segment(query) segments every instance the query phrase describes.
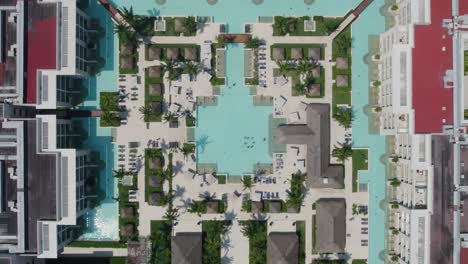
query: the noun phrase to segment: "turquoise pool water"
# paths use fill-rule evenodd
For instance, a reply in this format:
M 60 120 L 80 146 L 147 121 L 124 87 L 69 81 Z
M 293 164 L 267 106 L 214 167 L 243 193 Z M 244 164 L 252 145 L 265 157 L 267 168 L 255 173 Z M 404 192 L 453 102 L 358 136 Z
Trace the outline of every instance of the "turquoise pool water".
M 135 13 L 145 15 L 171 15 L 175 16 L 180 15 L 207 16 L 213 17 L 215 22 L 226 23 L 228 24 L 227 30 L 232 33 L 239 33 L 243 32 L 243 23 L 257 22 L 257 17 L 262 16 L 285 15 L 298 16 L 303 15 L 342 16 L 347 13 L 350 9 L 358 5 L 361 0 L 314 0 L 312 5 L 305 4 L 310 0 L 155 0 L 110 0 L 119 7 L 128 7 L 132 6 Z M 212 5 L 207 2 L 218 2 Z M 165 2 L 165 4 L 156 4 L 159 2 Z M 261 4 L 255 4 L 254 2 L 261 2 Z
M 88 138 L 84 143 L 84 147 L 100 153 L 100 158 L 105 165 L 99 176 L 100 189 L 105 193 L 105 198 L 98 207 L 88 212 L 85 216 L 86 228 L 80 240 L 118 240 L 118 205 L 113 197 L 117 196 L 117 183 L 114 179 L 113 174 L 115 158 L 114 146 L 112 143 L 111 128 L 103 128 L 98 125 L 99 120 L 95 118 L 81 119 L 84 130 L 85 128 L 88 132 Z M 117 90 L 117 71 L 115 62 L 117 61 L 117 39 L 113 32 L 113 23 L 105 9 L 95 1 L 89 1 L 88 14 L 99 20 L 101 26 L 105 29 L 100 42 L 100 56 L 105 59 L 105 64 L 98 75 L 89 78 L 85 83 L 88 90 L 88 95 L 81 108 L 86 109 L 97 109 L 99 105 L 99 93 L 102 91 L 108 91 Z
M 198 107 L 198 118 L 195 134 L 197 145 L 197 151 L 198 163 L 217 164 L 219 173 L 227 173 L 231 175 L 241 175 L 245 173 L 252 173 L 254 163 L 271 163 L 272 159 L 269 149 L 269 117 L 272 113 L 272 106 L 254 106 L 253 97 L 249 95 L 249 88 L 243 86 L 244 46 L 239 44 L 229 44 L 226 53 L 226 69 L 227 81 L 226 86 L 221 87 L 221 94 L 218 98 L 218 105 Z
M 353 70 L 352 81 L 353 86 L 352 95 L 353 105 L 355 112 L 355 120 L 353 124 L 353 135 L 354 147 L 359 148 L 369 148 L 369 171 L 359 173 L 359 179 L 361 183 L 368 183 L 368 187 L 370 203 L 369 212 L 369 259 L 368 263 L 384 263 L 382 256 L 385 246 L 385 212 L 380 206 L 381 202 L 385 200 L 386 185 L 385 176 L 385 165 L 381 163 L 380 158 L 385 152 L 385 138 L 381 136 L 369 134 L 369 127 L 368 116 L 364 113 L 364 109 L 369 103 L 369 96 L 368 89 L 369 85 L 368 70 L 368 65 L 364 63 L 364 56 L 368 53 L 369 47 L 369 35 L 377 35 L 381 33 L 385 30 L 384 17 L 380 15 L 379 9 L 384 5 L 384 0 L 375 0 L 364 12 L 352 26 L 353 52 L 352 72 Z

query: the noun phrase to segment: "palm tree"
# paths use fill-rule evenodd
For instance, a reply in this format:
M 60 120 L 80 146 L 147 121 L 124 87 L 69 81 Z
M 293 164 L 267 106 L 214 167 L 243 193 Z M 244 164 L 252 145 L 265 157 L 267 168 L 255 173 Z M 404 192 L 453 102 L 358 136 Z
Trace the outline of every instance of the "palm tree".
M 298 64 L 296 68 L 300 73 L 309 73 L 314 67 L 313 63 L 312 65 L 308 60 L 301 60 Z
M 183 154 L 185 159 L 189 156 L 187 155 L 194 153 L 194 149 L 195 149 L 193 144 L 184 144 L 181 150 Z
M 139 108 L 139 112 L 142 114 L 141 119 L 142 117 L 145 121 L 150 119 L 150 117 L 153 112 L 152 107 L 148 105 L 144 105 L 146 106 L 143 106 Z
M 306 93 L 307 88 L 306 84 L 298 83 L 300 84 L 297 84 L 292 88 L 298 93 L 296 94 L 303 95 Z
M 184 20 L 183 24 L 185 28 L 185 33 L 187 33 L 189 35 L 196 33 L 197 29 L 197 23 L 195 17 L 191 16 L 189 16 Z
M 214 192 L 213 194 L 208 191 L 206 191 L 202 193 L 198 196 L 205 201 L 210 201 L 215 200 L 216 196 L 216 195 Z
M 333 118 L 341 125 L 347 129 L 351 127 L 354 118 L 354 114 L 352 108 L 344 107 L 335 107 L 334 113 L 333 114 Z
M 171 123 L 169 122 L 174 122 L 178 120 L 178 116 L 175 114 L 171 112 L 168 112 L 167 115 L 164 116 L 164 119 L 165 121 Z
M 113 171 L 114 175 L 114 177 L 121 179 L 122 178 L 127 175 L 130 175 L 131 173 L 126 171 L 123 169 L 118 169 L 120 170 L 115 170 Z
M 133 27 L 134 26 L 137 19 L 133 11 L 133 7 L 132 6 L 128 9 L 125 7 L 123 7 L 120 11 L 121 14 L 123 18 L 129 25 Z
M 153 160 L 161 157 L 162 155 L 161 151 L 157 149 L 147 149 L 145 153 L 145 156 L 149 159 Z
M 287 203 L 289 207 L 295 208 L 299 210 L 303 203 L 303 201 L 305 196 L 304 189 L 305 191 L 304 184 L 305 174 L 304 174 L 299 171 L 297 173 L 293 174 L 291 180 L 290 179 L 291 186 L 289 191 L 288 192 L 288 198 Z
M 274 31 L 278 32 L 279 35 L 286 35 L 287 33 L 295 31 L 295 19 L 283 17 L 275 17 L 275 20 L 273 25 Z
M 350 157 L 351 157 L 353 152 L 352 147 L 350 144 L 344 144 L 341 148 L 336 146 L 335 147 L 332 152 L 332 156 L 336 158 L 341 162 L 347 161 L 346 160 Z
M 289 72 L 290 68 L 289 64 L 285 63 L 287 62 L 282 62 L 278 61 L 277 63 L 279 67 L 279 72 L 284 76 L 282 77 L 286 77 L 286 74 Z
M 216 39 L 217 39 L 217 47 L 220 48 L 224 48 L 226 43 L 226 39 L 224 35 L 220 34 L 221 35 L 218 35 Z
M 178 68 L 176 68 L 176 66 L 174 62 L 170 60 L 166 60 L 165 63 L 164 70 L 168 72 L 168 78 L 169 80 L 173 80 L 177 79 L 180 74 L 180 69 Z
M 244 186 L 244 190 L 248 189 L 250 190 L 254 185 L 253 180 L 252 182 L 252 177 L 250 176 L 244 176 L 241 181 L 242 181 L 242 182 Z
M 189 74 L 191 79 L 192 79 L 192 77 L 197 75 L 199 71 L 199 69 L 198 65 L 193 63 L 194 62 L 189 62 L 184 65 L 185 67 L 184 69 L 185 73 Z
M 169 207 L 166 211 L 165 216 L 164 214 L 163 219 L 167 220 L 167 221 L 172 223 L 177 220 L 180 215 L 179 212 L 180 211 L 176 208 L 169 209 Z
M 255 37 L 255 38 L 251 36 L 249 36 L 245 44 L 245 47 L 248 48 L 258 48 L 260 44 L 260 40 L 259 39 Z
M 206 213 L 207 208 L 206 207 L 206 203 L 203 199 L 203 201 L 199 201 L 191 200 L 188 205 L 188 212 L 193 213 L 197 213 L 198 216 L 201 216 L 201 214 Z

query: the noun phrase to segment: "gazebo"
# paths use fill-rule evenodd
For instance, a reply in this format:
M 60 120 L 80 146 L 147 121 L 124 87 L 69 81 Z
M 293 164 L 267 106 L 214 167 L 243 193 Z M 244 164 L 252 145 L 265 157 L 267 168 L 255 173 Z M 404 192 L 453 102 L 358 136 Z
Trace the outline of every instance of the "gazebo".
M 339 87 L 345 87 L 349 86 L 349 76 L 347 75 L 337 75 L 336 78 L 336 86 Z
M 321 70 L 320 66 L 318 66 L 314 68 L 311 71 L 311 73 L 312 77 L 317 78 L 321 76 Z
M 211 201 L 206 202 L 207 212 L 209 214 L 213 214 L 218 213 L 219 205 L 219 201 L 215 200 Z
M 184 56 L 185 60 L 193 61 L 197 60 L 197 49 L 192 47 L 186 47 L 188 48 L 184 48 Z
M 270 201 L 269 208 L 269 212 L 272 213 L 281 213 L 281 209 L 282 205 L 281 206 L 281 201 Z
M 163 93 L 163 89 L 162 84 L 158 83 L 156 84 L 149 84 L 148 89 L 149 89 L 148 94 L 149 92 L 149 96 L 161 96 Z
M 317 83 L 313 84 L 312 84 L 307 87 L 308 95 L 313 97 L 317 97 L 321 95 L 321 85 Z
M 153 112 L 157 112 L 158 113 L 162 112 L 162 103 L 160 102 L 152 102 L 151 101 L 150 106 L 153 111 Z
M 134 215 L 135 211 L 134 213 L 134 208 L 130 206 L 126 207 L 124 207 L 120 208 L 120 216 L 123 218 L 130 218 L 134 217 L 135 213 Z
M 163 166 L 163 159 L 162 157 L 158 157 L 158 158 L 151 159 L 147 162 L 149 162 L 148 167 L 151 169 L 161 169 Z
M 152 187 L 160 187 L 162 184 L 162 180 L 160 176 L 156 175 L 150 175 L 148 181 L 149 185 Z
M 263 203 L 260 201 L 252 201 L 251 204 L 252 209 L 252 213 L 257 214 L 259 214 L 263 212 Z
M 299 257 L 299 239 L 297 234 L 293 232 L 273 232 L 268 235 L 267 250 L 267 264 L 295 264 L 299 263 L 298 259 Z
M 148 54 L 148 60 L 160 60 L 161 58 L 162 50 L 161 48 L 153 47 L 149 47 Z
M 311 59 L 316 60 L 320 60 L 321 58 L 321 49 L 319 48 L 308 48 L 308 58 Z
M 133 224 L 129 223 L 128 223 L 120 226 L 120 234 L 123 236 L 128 237 L 133 236 L 135 232 L 135 228 Z
M 273 48 L 272 55 L 272 59 L 276 61 L 286 60 L 285 59 L 285 49 L 283 48 Z
M 349 63 L 348 58 L 340 57 L 339 56 L 336 60 L 336 68 L 339 69 L 345 70 L 349 69 Z
M 184 22 L 184 18 L 175 18 L 174 21 L 174 28 L 175 32 L 180 33 L 184 32 L 185 30 Z
M 177 60 L 179 57 L 179 49 L 177 48 L 167 48 L 166 53 L 166 55 L 167 59 L 172 60 Z
M 148 68 L 148 76 L 151 78 L 160 78 L 162 74 L 162 68 L 159 66 L 152 66 Z
M 163 197 L 163 193 L 159 192 L 152 192 L 154 193 L 150 193 L 148 199 L 148 204 L 152 205 L 153 206 L 158 206 L 162 205 L 162 201 L 164 196 Z
M 122 69 L 126 69 L 126 70 L 134 68 L 133 67 L 133 61 L 132 57 L 128 56 L 122 56 L 120 59 L 120 68 Z
M 291 59 L 298 60 L 299 60 L 303 58 L 303 49 L 301 48 L 291 48 Z
M 131 44 L 127 43 L 122 43 L 124 44 L 121 44 L 120 50 L 120 54 L 123 56 L 128 56 L 132 55 L 133 51 L 133 46 Z

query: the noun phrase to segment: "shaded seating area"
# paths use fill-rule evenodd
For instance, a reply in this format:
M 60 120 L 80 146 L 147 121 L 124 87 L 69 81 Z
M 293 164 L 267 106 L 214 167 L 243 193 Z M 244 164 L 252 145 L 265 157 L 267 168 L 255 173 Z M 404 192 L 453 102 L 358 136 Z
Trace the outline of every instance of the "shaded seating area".
M 158 66 L 152 66 L 148 68 L 148 77 L 153 78 L 160 78 L 162 75 L 162 67 Z
M 348 87 L 349 85 L 349 76 L 347 75 L 337 75 L 336 78 L 336 86 L 339 87 Z
M 172 60 L 177 60 L 179 57 L 180 53 L 179 48 L 167 48 L 166 51 L 166 55 L 167 59 Z
M 149 84 L 148 87 L 148 92 L 149 96 L 162 96 L 163 94 L 163 85 L 160 83 L 156 83 L 154 84 Z
M 162 56 L 162 49 L 157 47 L 152 47 L 151 45 L 148 49 L 148 60 L 152 61 L 155 60 L 161 60 Z
M 184 22 L 185 18 L 179 17 L 174 19 L 174 31 L 178 33 L 183 33 L 185 30 Z
M 163 205 L 164 194 L 160 192 L 152 192 L 154 193 L 150 193 L 148 199 L 148 204 L 154 206 L 158 206 Z
M 281 61 L 286 59 L 285 53 L 285 49 L 283 48 L 273 48 L 272 51 L 272 59 L 276 61 Z
M 135 235 L 135 228 L 134 224 L 128 223 L 120 226 L 120 232 L 121 236 L 128 237 L 133 237 L 131 236 Z
M 263 203 L 260 201 L 252 201 L 251 204 L 251 212 L 254 214 L 259 214 L 263 212 Z
M 311 74 L 313 78 L 317 78 L 321 76 L 321 67 L 319 66 L 314 68 L 313 68 L 310 73 L 311 73 Z
M 202 264 L 202 233 L 198 232 L 191 232 L 189 233 L 178 233 L 171 238 L 171 263 L 186 264 Z
M 317 232 L 316 237 L 321 238 L 317 240 L 316 247 L 317 253 L 321 254 L 324 253 L 338 253 L 345 252 L 346 240 L 346 201 L 342 198 L 321 198 L 316 203 Z
M 342 57 L 338 57 L 336 60 L 336 68 L 341 70 L 345 70 L 349 69 L 349 59 L 347 58 Z
M 330 165 L 330 104 L 318 104 L 314 103 L 306 106 L 306 124 L 302 125 L 283 125 L 276 128 L 274 136 L 276 144 L 288 144 L 307 145 L 306 164 L 306 168 L 307 176 L 305 180 L 307 188 L 333 188 L 340 189 L 344 188 L 344 169 L 342 165 Z
M 148 162 L 148 167 L 151 169 L 161 169 L 164 165 L 164 161 L 163 157 L 157 157 L 159 158 L 149 159 Z
M 308 59 L 316 60 L 320 60 L 321 58 L 321 49 L 319 48 L 308 48 Z
M 120 47 L 120 55 L 123 56 L 131 56 L 133 52 L 133 45 L 132 45 L 128 43 L 122 43 Z
M 120 69 L 125 70 L 130 70 L 134 68 L 134 61 L 132 57 L 130 56 L 121 56 L 120 59 Z
M 123 218 L 131 218 L 135 216 L 135 212 L 134 207 L 130 206 L 126 206 L 128 207 L 121 207 L 120 210 L 120 217 Z
M 211 200 L 213 201 L 208 201 L 206 202 L 206 206 L 207 210 L 206 213 L 211 214 L 215 214 L 219 212 L 219 201 L 215 200 Z
M 163 108 L 162 102 L 152 102 L 149 104 L 151 108 L 154 113 L 161 113 L 162 111 L 162 106 Z
M 162 178 L 160 176 L 156 175 L 150 175 L 148 180 L 148 184 L 152 187 L 161 187 L 162 185 Z
M 281 213 L 282 208 L 282 204 L 281 201 L 270 201 L 269 206 L 269 213 Z
M 299 260 L 299 239 L 296 233 L 292 232 L 273 232 L 268 235 L 267 250 L 267 264 L 298 264 Z
M 185 48 L 184 49 L 184 59 L 188 61 L 196 61 L 198 58 L 197 53 L 197 49 L 193 47 L 187 47 Z
M 303 49 L 301 48 L 291 48 L 291 59 L 296 60 L 304 59 L 303 58 Z
M 317 97 L 321 95 L 321 85 L 317 83 L 316 84 L 312 84 L 308 85 L 307 90 L 307 94 L 312 97 Z

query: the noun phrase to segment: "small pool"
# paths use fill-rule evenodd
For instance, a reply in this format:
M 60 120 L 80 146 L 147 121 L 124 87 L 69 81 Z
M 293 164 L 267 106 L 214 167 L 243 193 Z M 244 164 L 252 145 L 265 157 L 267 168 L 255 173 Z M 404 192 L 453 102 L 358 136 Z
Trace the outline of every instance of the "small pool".
M 255 164 L 270 164 L 272 160 L 270 149 L 270 118 L 272 111 L 272 106 L 255 106 L 248 87 L 244 86 L 243 72 L 244 66 L 244 46 L 239 44 L 229 44 L 226 53 L 226 71 L 227 81 L 226 85 L 220 88 L 220 95 L 216 106 L 203 106 L 198 108 L 197 126 L 195 130 L 195 136 L 197 144 L 198 164 L 217 164 L 217 172 L 232 175 L 239 175 L 252 173 Z

